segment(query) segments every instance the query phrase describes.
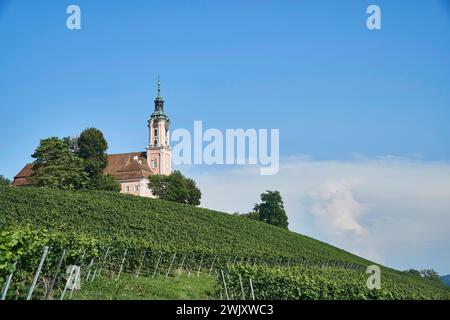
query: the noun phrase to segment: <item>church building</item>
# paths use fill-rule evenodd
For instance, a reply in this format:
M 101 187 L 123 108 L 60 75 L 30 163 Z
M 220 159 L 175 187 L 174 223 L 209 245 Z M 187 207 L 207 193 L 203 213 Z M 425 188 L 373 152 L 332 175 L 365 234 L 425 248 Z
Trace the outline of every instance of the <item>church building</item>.
M 155 174 L 169 175 L 172 171 L 172 151 L 170 145 L 170 121 L 164 110 L 164 101 L 160 94 L 160 82 L 158 78 L 158 93 L 154 103 L 155 104 L 154 111 L 151 115 L 148 121 L 149 137 L 148 145 L 146 151 L 117 154 L 108 154 L 107 166 L 104 170 L 104 174 L 111 174 L 121 183 L 121 192 L 146 197 L 154 197 L 148 187 L 148 176 Z M 24 186 L 31 185 L 31 179 L 33 164 L 28 164 L 14 177 L 13 186 Z

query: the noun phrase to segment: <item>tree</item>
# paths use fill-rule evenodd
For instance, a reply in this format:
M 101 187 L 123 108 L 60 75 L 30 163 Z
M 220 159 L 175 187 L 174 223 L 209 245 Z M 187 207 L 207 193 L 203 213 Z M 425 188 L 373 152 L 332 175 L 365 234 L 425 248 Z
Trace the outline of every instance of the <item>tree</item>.
M 69 146 L 62 140 L 56 137 L 51 137 L 46 139 L 41 140 L 32 157 L 36 159 L 33 164 L 33 171 L 32 178 L 37 186 L 43 186 L 60 189 L 80 189 L 85 187 L 90 179 L 84 171 L 83 161 L 69 150 Z
M 89 185 L 89 189 L 98 190 L 108 191 L 119 192 L 121 191 L 121 187 L 120 183 L 116 180 L 114 176 L 110 174 L 105 174 L 107 175 L 101 175 L 94 179 L 90 181 Z
M 73 148 L 77 151 L 77 155 L 84 160 L 85 167 L 85 171 L 87 172 L 90 179 L 96 179 L 101 176 L 103 171 L 107 165 L 107 157 L 106 150 L 108 149 L 108 145 L 106 140 L 102 132 L 95 128 L 86 128 L 80 135 L 76 142 L 72 142 Z
M 11 184 L 11 180 L 8 179 L 2 175 L 0 175 L 0 186 L 10 186 Z
M 186 181 L 188 191 L 187 204 L 191 205 L 196 206 L 200 205 L 201 193 L 200 189 L 197 187 L 196 183 L 193 179 L 189 178 Z
M 407 269 L 409 270 L 405 270 L 404 272 L 409 274 L 412 275 L 419 277 L 421 277 L 422 276 L 420 271 L 415 269 Z
M 67 136 L 69 137 L 64 137 L 63 140 L 69 147 L 69 148 L 73 153 L 77 154 L 79 149 L 78 146 L 78 137 L 71 137 Z
M 267 191 L 261 195 L 261 203 L 254 206 L 254 212 L 257 212 L 259 215 L 259 220 L 279 227 L 287 229 L 288 227 L 288 218 L 284 209 L 283 201 L 281 195 L 279 191 Z
M 169 175 L 151 175 L 149 178 L 149 183 L 148 185 L 153 195 L 157 196 L 158 198 L 170 201 L 186 204 L 197 206 L 200 205 L 201 193 L 194 180 L 183 176 L 180 171 L 175 171 Z
M 240 215 L 243 217 L 244 217 L 254 220 L 258 220 L 259 222 L 260 218 L 259 212 L 255 211 L 252 211 L 245 214 Z
M 440 279 L 439 273 L 432 269 L 423 269 L 425 270 L 421 270 L 420 273 L 422 277 L 431 281 L 440 282 L 441 282 L 441 277 Z

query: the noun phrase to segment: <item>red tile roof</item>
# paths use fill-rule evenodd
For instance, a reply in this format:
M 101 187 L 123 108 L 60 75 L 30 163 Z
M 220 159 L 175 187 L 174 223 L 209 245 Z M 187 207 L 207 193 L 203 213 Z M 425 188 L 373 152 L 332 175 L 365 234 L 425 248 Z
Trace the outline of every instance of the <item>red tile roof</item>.
M 131 152 L 133 153 L 114 154 L 108 155 L 107 166 L 104 170 L 104 174 L 111 174 L 118 180 L 126 180 L 146 178 L 152 174 L 147 162 L 146 152 Z M 24 186 L 32 184 L 31 179 L 33 165 L 29 163 L 14 177 L 13 186 Z

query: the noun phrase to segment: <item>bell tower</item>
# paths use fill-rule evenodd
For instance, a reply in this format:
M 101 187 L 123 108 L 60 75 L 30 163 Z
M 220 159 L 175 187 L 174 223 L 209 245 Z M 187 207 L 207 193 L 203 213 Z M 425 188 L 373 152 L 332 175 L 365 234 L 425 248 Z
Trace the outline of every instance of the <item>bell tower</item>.
M 172 168 L 172 151 L 170 145 L 170 121 L 164 110 L 164 101 L 160 94 L 160 80 L 158 75 L 158 93 L 154 102 L 155 106 L 154 111 L 148 121 L 149 135 L 149 143 L 147 147 L 147 157 L 148 165 L 154 174 L 158 174 L 167 175 L 171 174 Z

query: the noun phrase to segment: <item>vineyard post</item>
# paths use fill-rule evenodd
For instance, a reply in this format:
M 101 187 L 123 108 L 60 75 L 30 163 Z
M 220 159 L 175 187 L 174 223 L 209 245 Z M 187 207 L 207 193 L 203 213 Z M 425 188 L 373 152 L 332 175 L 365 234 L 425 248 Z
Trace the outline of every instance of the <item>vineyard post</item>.
M 240 284 L 242 295 L 242 299 L 245 300 L 245 293 L 244 291 L 242 278 L 240 272 L 239 274 L 239 278 Z
M 192 255 L 193 267 L 192 267 L 195 271 L 195 253 L 193 253 Z M 188 277 L 192 276 L 191 275 L 191 267 L 189 267 L 188 273 Z
M 252 300 L 255 300 L 255 298 L 253 286 L 251 277 L 250 276 L 249 281 L 251 290 Z
M 90 276 L 91 270 L 91 269 L 93 265 L 94 261 L 94 258 L 92 258 L 88 266 L 88 272 L 85 279 L 87 282 Z
M 110 247 L 107 247 L 107 249 L 102 261 L 100 265 L 100 267 L 97 275 L 95 276 L 99 277 L 101 274 L 103 268 L 106 263 L 106 260 L 108 256 L 110 249 Z
M 161 260 L 162 256 L 163 253 L 161 252 L 156 265 L 155 266 L 154 272 L 153 273 L 153 277 L 155 277 L 159 264 Z
M 77 279 L 79 278 L 80 274 L 80 267 L 76 268 L 76 270 L 75 275 L 71 289 L 71 292 L 69 298 L 71 299 L 73 295 L 74 290 L 77 284 Z
M 229 300 L 229 297 L 227 287 L 225 278 L 223 270 L 221 268 L 221 273 L 224 285 L 225 295 L 226 293 L 227 300 Z
M 138 268 L 135 276 L 137 278 L 139 275 L 143 264 L 145 259 L 146 254 L 146 250 L 144 250 L 143 256 Z
M 84 259 L 86 252 L 86 248 L 85 250 L 84 248 L 83 253 L 80 259 L 80 267 L 81 267 L 84 261 Z
M 32 295 L 38 279 L 42 269 L 44 263 L 48 253 L 49 248 L 50 247 L 46 246 L 44 247 L 44 251 L 37 269 L 31 286 L 27 296 L 26 300 L 31 300 Z
M 65 287 L 62 293 L 61 292 L 60 300 L 64 300 L 64 297 L 71 281 L 73 281 L 73 276 L 75 271 L 75 265 L 72 265 L 71 270 L 70 270 L 68 279 L 67 279 Z
M 14 271 L 8 275 L 7 279 L 3 288 L 1 300 L 5 300 L 6 298 L 7 293 L 14 273 Z M 15 267 L 17 263 L 18 262 L 14 262 L 13 266 L 15 269 Z
M 237 256 L 234 257 L 233 266 L 234 266 L 236 262 L 237 258 Z
M 178 272 L 177 277 L 178 279 L 181 273 L 182 273 L 182 269 L 184 265 L 185 260 L 187 255 L 187 252 L 183 257 L 182 262 L 180 266 Z
M 198 278 L 201 270 L 203 260 L 203 256 L 202 255 L 199 267 L 197 272 L 197 276 Z
M 52 279 L 49 287 L 45 295 L 44 300 L 48 300 L 52 294 L 53 288 L 55 284 L 61 268 L 62 263 L 66 253 L 66 249 L 63 249 L 59 260 L 57 266 L 56 270 Z
M 218 256 L 214 256 L 214 258 L 210 268 L 209 271 L 208 275 L 210 275 L 214 266 L 215 261 L 217 257 Z
M 254 258 L 253 267 L 256 265 L 257 258 L 256 257 Z
M 173 256 L 170 264 L 166 274 L 166 280 L 168 276 L 172 267 L 174 261 L 176 257 L 176 251 Z
M 122 272 L 124 263 L 125 261 L 128 250 L 128 248 L 126 248 L 124 254 L 123 258 L 122 259 L 118 274 L 116 280 L 117 281 L 118 281 Z

